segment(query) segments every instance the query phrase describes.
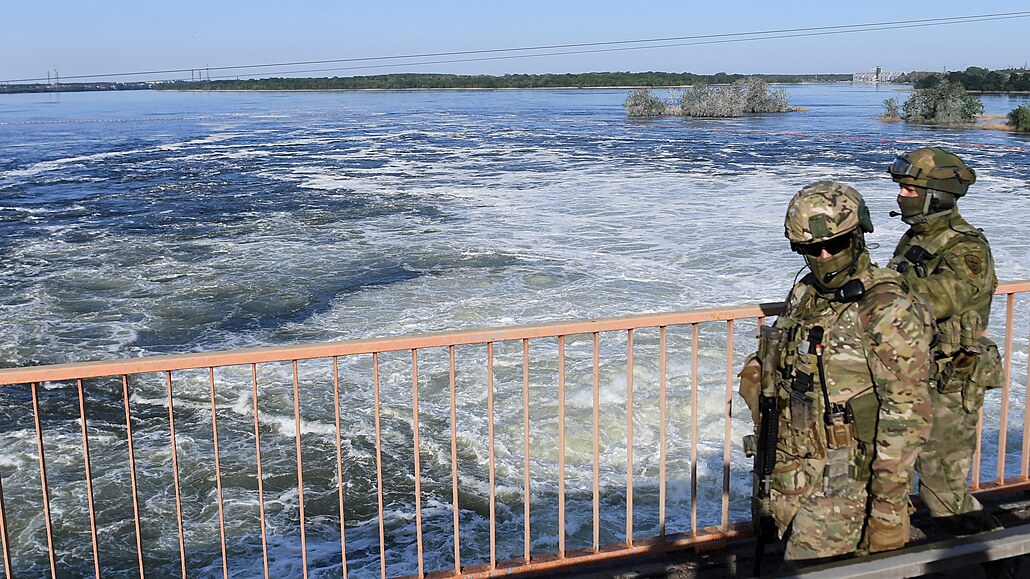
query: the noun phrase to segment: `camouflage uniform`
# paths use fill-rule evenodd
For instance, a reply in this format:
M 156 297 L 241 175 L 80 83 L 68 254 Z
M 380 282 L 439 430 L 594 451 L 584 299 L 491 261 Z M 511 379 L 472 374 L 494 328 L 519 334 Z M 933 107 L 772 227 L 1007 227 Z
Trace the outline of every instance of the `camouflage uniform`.
M 938 329 L 938 337 L 931 355 L 935 361 L 931 379 L 931 400 L 933 407 L 933 426 L 929 439 L 919 455 L 916 467 L 920 480 L 919 491 L 932 516 L 950 533 L 961 535 L 1000 528 L 998 521 L 982 510 L 982 506 L 970 493 L 967 486 L 971 460 L 976 441 L 976 428 L 985 388 L 1001 384 L 982 384 L 983 368 L 989 361 L 978 361 L 992 354 L 998 364 L 996 346 L 983 338 L 997 281 L 989 245 L 982 232 L 968 224 L 959 214 L 955 201 L 975 178 L 975 173 L 962 185 L 957 178 L 945 180 L 946 174 L 937 173 L 938 180 L 925 179 L 931 168 L 966 166 L 957 157 L 938 148 L 924 148 L 898 158 L 913 165 L 907 173 L 915 173 L 923 167 L 922 181 L 905 173 L 904 162 L 890 168 L 896 182 L 916 187 L 923 196 L 940 197 L 944 200 L 919 198 L 928 209 L 905 216 L 910 228 L 901 239 L 889 265 L 904 275 L 914 290 L 927 298 Z M 926 185 L 942 188 L 926 193 Z
M 775 395 L 779 421 L 769 506 L 781 538 L 788 535 L 785 558 L 791 560 L 823 558 L 856 552 L 860 547 L 875 551 L 899 547 L 908 539 L 908 500 L 918 448 L 929 434 L 931 409 L 928 390 L 930 314 L 899 273 L 871 265 L 861 232 L 873 230 L 864 203 L 856 190 L 834 182 L 820 182 L 802 189 L 793 199 L 786 219 L 787 235 L 797 250 L 804 251 L 804 245 L 844 234 L 853 237 L 850 247 L 835 254 L 845 261 L 828 272 L 811 254 L 806 258 L 813 270 L 791 289 L 786 308 L 771 329 L 763 328 L 759 351 L 761 389 L 764 396 Z M 867 527 L 891 534 L 890 546 L 879 548 L 862 540 Z M 741 376 L 741 393 L 752 407 L 757 395 L 746 393 L 747 366 Z

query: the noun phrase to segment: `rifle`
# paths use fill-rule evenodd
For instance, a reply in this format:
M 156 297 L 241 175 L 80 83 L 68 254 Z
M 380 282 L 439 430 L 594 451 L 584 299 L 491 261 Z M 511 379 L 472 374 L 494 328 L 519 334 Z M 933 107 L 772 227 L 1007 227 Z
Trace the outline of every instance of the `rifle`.
M 776 540 L 776 525 L 768 505 L 772 481 L 771 476 L 775 465 L 778 430 L 778 415 L 777 398 L 767 397 L 762 393 L 759 398 L 760 423 L 757 430 L 757 443 L 754 452 L 752 507 L 752 527 L 755 540 L 754 573 L 756 577 L 761 575 L 761 565 L 766 543 Z
M 760 385 L 757 403 L 758 415 L 755 433 L 744 437 L 744 449 L 746 456 L 754 458 L 752 497 L 752 528 L 755 541 L 754 575 L 759 577 L 766 543 L 776 540 L 778 531 L 771 511 L 770 500 L 772 476 L 776 461 L 776 450 L 778 439 L 779 412 L 776 386 L 773 377 L 765 370 L 778 366 L 781 353 L 781 342 L 785 337 L 783 329 L 762 325 L 759 332 L 759 345 L 757 357 L 763 367 L 760 377 Z M 798 328 L 792 327 L 787 333 L 796 332 Z

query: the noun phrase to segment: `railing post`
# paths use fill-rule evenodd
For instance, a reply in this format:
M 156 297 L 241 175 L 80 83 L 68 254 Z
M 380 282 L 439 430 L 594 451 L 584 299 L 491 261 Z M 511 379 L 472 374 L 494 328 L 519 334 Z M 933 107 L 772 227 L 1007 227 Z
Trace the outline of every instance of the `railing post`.
M 691 531 L 694 536 L 698 535 L 698 469 L 697 465 L 698 451 L 699 376 L 699 324 L 693 323 L 692 329 L 691 374 L 691 510 Z
M 256 472 L 258 496 L 264 575 L 265 579 L 269 579 L 269 567 L 267 537 L 265 514 L 261 444 L 258 384 L 257 377 L 257 364 L 251 364 L 252 382 L 252 405 L 254 420 L 255 450 Z M 343 567 L 346 571 L 346 555 L 344 551 L 343 562 Z M 337 422 L 337 433 L 339 433 L 339 422 Z M 339 418 L 337 403 L 337 419 Z M 341 522 L 343 516 L 341 508 Z M 335 368 L 335 357 L 334 359 L 334 370 Z
M 99 546 L 98 548 L 97 532 L 91 464 L 88 437 L 88 429 L 85 408 L 85 397 L 83 387 L 83 381 L 80 379 L 76 381 L 82 438 L 83 454 L 87 494 L 88 515 L 89 516 L 95 578 L 100 579 Z
M 181 494 L 177 456 L 177 442 L 174 415 L 173 389 L 171 371 L 166 371 L 166 378 L 168 401 L 169 425 L 170 434 L 173 482 L 175 494 L 176 511 L 180 558 L 180 563 L 182 579 L 187 579 L 185 544 Z
M 489 516 L 490 538 L 490 570 L 496 569 L 496 516 L 495 461 L 495 447 L 494 430 L 495 424 L 494 409 L 493 342 L 487 342 L 487 387 L 488 451 Z
M 33 382 L 31 386 L 31 392 L 35 425 L 38 454 L 45 524 L 47 537 L 50 570 L 52 579 L 57 579 L 56 569 L 55 552 L 50 506 L 50 500 L 47 479 L 44 449 L 39 406 L 37 383 Z
M 528 565 L 531 560 L 530 517 L 531 513 L 530 504 L 531 475 L 530 466 L 530 405 L 529 388 L 530 384 L 529 355 L 529 340 L 524 338 L 522 342 L 523 356 L 523 406 L 524 450 L 524 485 L 523 494 L 524 538 L 524 562 Z
M 1021 477 L 1024 481 L 1030 478 L 1028 471 L 1030 467 L 1030 356 L 1028 356 L 1027 373 L 1027 379 L 1025 383 L 1024 408 L 1024 419 L 1022 456 L 1021 463 Z M 1030 344 L 1030 331 L 1028 331 L 1028 344 Z M 1007 351 L 1006 356 L 1012 356 Z M 1030 347 L 1028 347 L 1028 353 L 1030 353 Z
M 729 504 L 731 461 L 732 411 L 733 379 L 734 331 L 734 320 L 727 320 L 726 378 L 724 419 L 725 423 L 723 467 L 722 521 L 722 530 L 729 530 Z
M 128 375 L 122 375 L 122 383 L 128 453 L 134 522 L 136 539 L 137 555 L 140 577 L 144 579 L 145 574 L 141 530 L 137 477 L 130 411 L 130 403 L 128 389 Z
M 593 341 L 593 550 L 597 553 L 600 549 L 600 455 L 599 451 L 600 429 L 600 403 L 599 354 L 599 333 L 595 331 L 592 335 Z
M 449 353 L 449 373 L 451 424 L 451 453 L 452 487 L 453 521 L 453 541 L 455 574 L 460 575 L 461 571 L 459 514 L 459 489 L 457 443 L 456 385 L 455 347 L 451 345 L 448 349 Z
M 996 480 L 997 484 L 1003 484 L 1005 479 L 1005 464 L 1007 441 L 1007 428 L 1009 405 L 1009 395 L 1011 383 L 1011 366 L 1013 346 L 1014 324 L 1014 294 L 1008 294 L 1006 312 L 1006 326 L 1004 346 L 1005 355 L 1004 362 L 1004 381 L 1002 385 L 1002 391 L 999 423 L 997 472 Z
M 412 349 L 412 398 L 413 432 L 414 480 L 416 521 L 416 535 L 418 566 L 418 576 L 421 578 L 425 576 L 423 544 L 422 514 L 421 503 L 421 479 L 420 456 L 419 417 L 418 350 Z
M 558 555 L 560 559 L 564 559 L 566 555 L 565 534 L 566 529 L 565 522 L 565 400 L 565 336 L 561 334 L 558 338 L 558 449 L 558 500 L 559 504 Z
M 6 508 L 2 480 L 2 475 L 0 475 L 0 541 L 2 541 L 2 548 L 4 568 L 7 577 L 14 577 L 13 564 L 10 551 L 10 543 L 6 513 Z
M 341 549 L 341 572 L 343 579 L 347 579 L 348 573 L 346 540 L 345 519 L 344 484 L 343 476 L 342 431 L 340 405 L 339 366 L 337 357 L 333 357 L 333 377 L 334 409 L 336 432 L 337 472 L 338 498 L 340 517 Z M 267 553 L 266 556 L 266 579 L 268 579 L 267 574 Z
M 385 535 L 382 457 L 382 442 L 380 408 L 380 391 L 379 358 L 378 352 L 372 353 L 374 413 L 376 449 L 376 464 L 377 486 L 378 512 L 380 551 L 380 558 L 381 578 L 386 579 L 387 575 Z
M 633 387 L 634 359 L 634 329 L 629 329 L 627 333 L 627 455 L 626 512 L 626 546 L 633 547 L 633 515 L 634 467 L 633 446 L 634 432 L 633 423 L 634 391 Z
M 227 556 L 223 501 L 223 494 L 221 480 L 220 457 L 219 451 L 216 400 L 214 372 L 214 368 L 209 368 L 210 386 L 210 396 L 212 420 L 213 445 L 215 464 L 215 477 L 217 496 L 217 502 L 219 517 L 219 526 L 222 560 L 223 579 L 228 579 Z M 301 519 L 303 522 L 303 509 L 301 512 Z
M 666 351 L 667 347 L 667 326 L 660 326 L 659 360 L 659 539 L 664 541 L 666 533 L 666 446 L 667 424 L 667 383 Z

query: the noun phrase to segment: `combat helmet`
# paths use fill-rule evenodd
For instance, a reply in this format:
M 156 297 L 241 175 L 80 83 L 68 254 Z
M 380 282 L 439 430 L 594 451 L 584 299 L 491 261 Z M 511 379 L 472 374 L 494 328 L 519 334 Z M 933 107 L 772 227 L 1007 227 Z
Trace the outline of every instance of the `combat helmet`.
M 865 254 L 864 233 L 872 233 L 873 227 L 869 211 L 860 193 L 848 185 L 832 181 L 819 181 L 803 188 L 795 194 L 788 206 L 784 224 L 786 237 L 790 240 L 792 250 L 804 256 L 814 275 L 816 286 L 823 291 L 833 290 L 844 284 L 854 272 L 860 257 Z M 831 257 L 821 257 L 824 249 Z
M 906 202 L 899 199 L 903 221 L 911 225 L 924 223 L 928 217 L 951 211 L 955 204 L 956 199 L 966 194 L 970 185 L 976 181 L 975 171 L 967 166 L 959 157 L 939 147 L 924 147 L 897 156 L 887 168 L 893 180 L 903 186 L 914 186 L 920 195 Z

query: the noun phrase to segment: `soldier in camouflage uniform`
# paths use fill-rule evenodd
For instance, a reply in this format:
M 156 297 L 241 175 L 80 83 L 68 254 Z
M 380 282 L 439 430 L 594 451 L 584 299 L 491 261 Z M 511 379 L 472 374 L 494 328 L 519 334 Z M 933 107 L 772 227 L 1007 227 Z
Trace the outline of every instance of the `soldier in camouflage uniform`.
M 869 213 L 859 193 L 848 185 L 823 180 L 801 189 L 789 203 L 784 229 L 793 250 L 803 255 L 811 271 L 791 289 L 786 308 L 771 328 L 762 326 L 758 353 L 750 358 L 741 374 L 740 392 L 754 413 L 759 396 L 775 397 L 778 429 L 770 496 L 763 508 L 773 516 L 779 536 L 786 539 L 785 565 L 790 568 L 856 552 L 874 552 L 900 548 L 909 540 L 908 500 L 918 448 L 928 436 L 930 413 L 928 386 L 931 319 L 926 309 L 899 273 L 871 264 L 863 234 L 873 231 Z
M 938 339 L 932 352 L 933 362 L 930 390 L 934 421 L 930 438 L 919 456 L 916 468 L 920 478 L 919 491 L 931 514 L 945 530 L 954 535 L 965 535 L 1002 527 L 970 493 L 967 486 L 971 460 L 976 440 L 976 426 L 986 387 L 1001 386 L 997 373 L 989 370 L 1001 366 L 996 345 L 984 338 L 993 294 L 997 284 L 990 248 L 982 232 L 968 224 L 959 213 L 956 202 L 976 179 L 975 172 L 953 154 L 936 146 L 915 150 L 897 157 L 887 170 L 901 188 L 898 198 L 902 218 L 910 227 L 899 242 L 889 266 L 902 274 L 915 290 L 927 299 L 938 328 Z

